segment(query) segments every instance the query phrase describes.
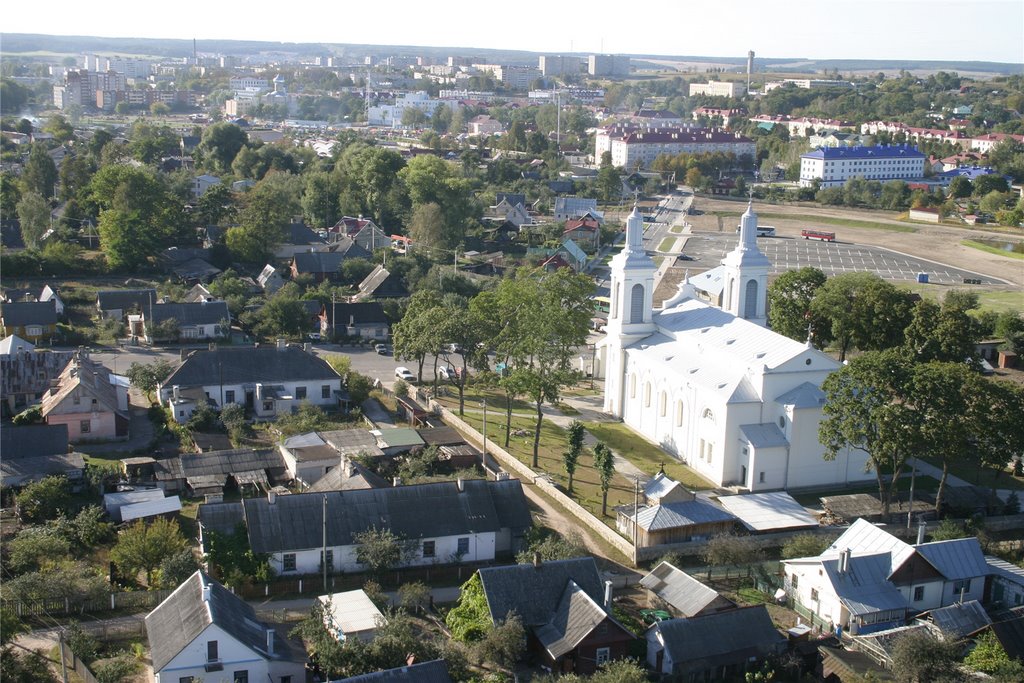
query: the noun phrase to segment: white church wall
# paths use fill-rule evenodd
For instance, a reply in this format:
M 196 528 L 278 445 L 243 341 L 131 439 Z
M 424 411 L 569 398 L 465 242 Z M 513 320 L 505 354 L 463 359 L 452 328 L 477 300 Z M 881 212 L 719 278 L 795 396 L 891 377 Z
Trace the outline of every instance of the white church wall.
M 861 482 L 874 479 L 873 471 L 865 471 L 866 457 L 860 451 L 848 450 L 841 451 L 833 461 L 824 460 L 824 448 L 818 439 L 817 428 L 823 416 L 822 410 L 815 408 L 796 410 L 789 408 L 787 422 L 792 422 L 792 426 L 788 429 L 791 444 L 790 469 L 787 488 L 795 488 L 813 486 L 823 483 L 843 484 L 849 482 Z
M 746 481 L 740 480 L 740 485 L 744 485 L 752 492 L 775 490 L 784 488 L 789 455 L 788 449 L 783 447 L 754 449 L 741 442 L 741 458 L 743 448 L 749 448 L 749 461 Z

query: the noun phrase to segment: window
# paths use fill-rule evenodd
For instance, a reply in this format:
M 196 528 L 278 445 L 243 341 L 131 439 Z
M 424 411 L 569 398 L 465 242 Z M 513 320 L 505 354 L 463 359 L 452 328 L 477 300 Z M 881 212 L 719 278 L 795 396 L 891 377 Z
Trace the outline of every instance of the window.
M 651 403 L 651 386 L 650 382 L 646 382 L 644 388 L 644 407 L 650 407 Z
M 280 679 L 280 683 L 292 683 L 292 677 L 290 676 L 282 676 Z
M 799 584 L 799 576 L 795 574 L 794 573 L 791 577 L 791 585 L 793 589 L 797 589 Z
M 26 332 L 27 336 L 31 336 L 36 337 L 42 336 L 43 330 L 41 326 L 35 325 L 30 325 L 26 327 Z
M 606 647 L 601 648 L 596 648 L 596 664 L 599 666 L 606 663 L 610 660 L 610 648 Z
M 247 670 L 242 670 L 240 671 L 235 671 L 233 674 L 233 683 L 248 683 L 249 679 Z
M 296 394 L 296 399 L 303 400 L 301 399 L 306 399 L 307 395 L 307 388 L 304 386 L 300 386 L 296 388 L 295 396 Z
M 182 676 L 184 677 L 179 677 L 179 683 L 193 683 L 193 679 L 194 680 L 192 676 Z
M 326 384 L 321 386 L 321 399 L 329 399 L 331 396 L 331 386 Z
M 469 538 L 467 537 L 457 538 L 457 555 L 462 556 L 468 554 L 469 550 Z
M 631 290 L 630 312 L 629 321 L 632 324 L 644 323 L 644 309 L 645 293 L 643 284 L 635 284 Z
M 333 549 L 328 549 L 326 552 L 326 566 L 329 571 L 333 571 Z M 321 551 L 320 556 L 321 567 L 323 566 L 324 558 L 324 553 L 325 552 Z
M 231 390 L 225 391 L 225 396 L 224 400 L 226 404 L 230 404 L 235 402 L 235 391 Z
M 91 429 L 91 420 L 80 420 L 80 433 L 90 433 Z
M 683 427 L 683 415 L 684 407 L 682 401 L 678 401 L 677 404 L 676 427 Z
M 924 586 L 918 586 L 914 588 L 913 597 L 913 602 L 921 602 L 924 598 Z
M 784 429 L 786 425 L 786 420 L 785 416 L 780 416 L 779 419 L 779 425 L 780 429 Z
M 667 409 L 667 395 L 664 391 L 660 393 L 659 408 L 659 413 L 661 417 L 665 417 Z
M 80 397 L 76 391 L 73 395 L 73 404 L 75 405 L 79 405 L 81 400 Z
M 759 474 L 759 483 L 764 483 L 765 481 L 765 473 L 766 472 L 762 471 Z
M 266 400 L 262 402 L 263 406 L 263 411 L 270 412 L 274 410 L 274 402 L 271 400 Z
M 749 280 L 746 285 L 743 318 L 753 318 L 757 316 L 758 292 L 758 284 L 756 280 Z
M 283 571 L 288 572 L 292 571 L 296 571 L 296 555 L 293 553 L 285 553 L 283 556 Z
M 423 541 L 422 552 L 424 558 L 430 558 L 435 557 L 435 541 Z
M 971 583 L 970 579 L 954 582 L 953 591 L 958 594 L 962 591 L 969 592 L 971 588 Z
M 812 588 L 810 594 L 810 599 L 815 602 L 819 601 L 819 594 L 817 590 L 817 589 Z
M 207 661 L 214 662 L 219 660 L 218 643 L 215 639 L 207 642 Z

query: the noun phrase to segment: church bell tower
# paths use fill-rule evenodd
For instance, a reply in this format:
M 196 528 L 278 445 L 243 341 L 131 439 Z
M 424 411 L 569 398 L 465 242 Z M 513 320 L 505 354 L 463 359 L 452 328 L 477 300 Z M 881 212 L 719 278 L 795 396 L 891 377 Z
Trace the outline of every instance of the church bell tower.
M 766 324 L 767 282 L 771 264 L 767 257 L 761 252 L 757 244 L 757 214 L 752 210 L 752 201 L 741 218 L 740 231 L 740 239 L 736 248 L 722 259 L 721 264 L 724 268 L 724 287 L 721 307 L 736 316 L 763 326 Z
M 653 294 L 656 266 L 643 247 L 643 218 L 635 205 L 626 222 L 626 245 L 610 262 L 610 293 L 611 305 L 605 338 L 602 343 L 605 355 L 604 362 L 605 388 L 604 411 L 617 416 L 622 416 L 623 387 L 625 383 L 624 348 L 654 332 L 653 315 Z

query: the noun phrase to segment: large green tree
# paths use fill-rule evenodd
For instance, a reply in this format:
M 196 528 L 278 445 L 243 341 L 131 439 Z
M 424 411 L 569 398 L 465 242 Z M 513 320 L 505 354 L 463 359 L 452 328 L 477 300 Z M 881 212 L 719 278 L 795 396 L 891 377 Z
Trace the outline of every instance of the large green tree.
M 854 348 L 864 351 L 889 349 L 900 345 L 903 341 L 904 332 L 910 320 L 911 306 L 909 295 L 872 273 L 852 272 L 830 278 L 816 291 L 811 304 L 812 317 L 827 321 L 832 338 L 838 346 L 841 361 L 845 360 L 849 351 Z
M 291 218 L 301 213 L 299 198 L 301 194 L 301 179 L 285 174 L 274 174 L 261 181 L 245 195 L 244 204 L 239 217 L 239 225 L 230 228 L 226 235 L 227 246 L 235 257 L 248 263 L 262 263 L 271 258 L 275 250 L 286 238 L 285 232 Z
M 50 198 L 54 196 L 55 185 L 58 179 L 58 172 L 55 164 L 44 146 L 40 143 L 33 143 L 23 169 L 22 180 L 27 191 L 35 192 L 46 198 Z
M 141 520 L 121 531 L 116 544 L 111 551 L 110 557 L 121 572 L 130 577 L 134 577 L 140 571 L 144 571 L 146 575 L 147 585 L 152 585 L 153 573 L 165 559 L 180 552 L 188 547 L 176 521 L 163 518 L 157 518 L 150 522 Z
M 811 314 L 811 303 L 816 293 L 826 282 L 827 278 L 823 272 L 813 267 L 806 267 L 788 271 L 778 276 L 768 289 L 769 325 L 774 331 L 799 341 L 807 340 L 809 327 L 813 340 L 818 340 L 819 345 L 823 336 L 827 342 L 827 330 L 822 330 L 823 322 L 819 320 L 817 326 Z
M 977 364 L 976 344 L 981 339 L 981 328 L 976 319 L 969 315 L 966 308 L 957 304 L 956 298 L 947 295 L 947 300 L 941 306 L 930 301 L 923 299 L 915 304 L 910 322 L 905 332 L 905 348 L 912 358 L 919 362 L 944 361 Z
M 30 191 L 23 195 L 17 206 L 17 214 L 20 224 L 22 238 L 26 246 L 31 249 L 39 248 L 42 236 L 50 226 L 50 208 L 48 202 L 38 192 Z
M 225 122 L 219 122 L 207 127 L 203 132 L 198 150 L 207 168 L 214 173 L 226 173 L 230 171 L 235 158 L 248 141 L 247 133 L 236 124 Z
M 861 451 L 866 455 L 871 468 L 875 471 L 882 514 L 888 517 L 893 493 L 908 458 L 920 453 L 920 434 L 909 398 L 912 364 L 898 351 L 866 352 L 829 376 L 821 386 L 827 397 L 824 409 L 824 418 L 819 427 L 819 440 L 825 447 L 825 458 L 830 461 L 846 450 Z

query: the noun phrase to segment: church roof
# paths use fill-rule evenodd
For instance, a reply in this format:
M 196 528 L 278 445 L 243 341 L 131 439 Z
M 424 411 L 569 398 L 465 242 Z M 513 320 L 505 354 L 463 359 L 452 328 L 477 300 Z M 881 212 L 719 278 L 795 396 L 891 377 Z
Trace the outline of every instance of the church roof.
M 741 425 L 740 430 L 742 434 L 755 449 L 781 447 L 788 446 L 788 441 L 783 433 L 775 423 L 763 423 L 761 424 L 755 424 Z
M 716 267 L 689 278 L 688 282 L 697 289 L 716 296 L 721 294 L 724 287 L 724 277 L 725 269 L 722 265 Z
M 809 382 L 805 382 L 777 397 L 775 401 L 781 405 L 792 406 L 798 409 L 805 408 L 815 408 L 822 407 L 826 401 L 826 395 L 820 388 Z
M 685 339 L 678 340 L 661 333 L 655 333 L 629 346 L 629 353 L 648 356 L 653 360 L 666 366 L 688 382 L 699 386 L 706 390 L 717 393 L 725 403 L 757 402 L 761 399 L 747 378 L 744 370 L 733 363 L 709 363 L 698 357 L 694 356 L 692 344 Z

